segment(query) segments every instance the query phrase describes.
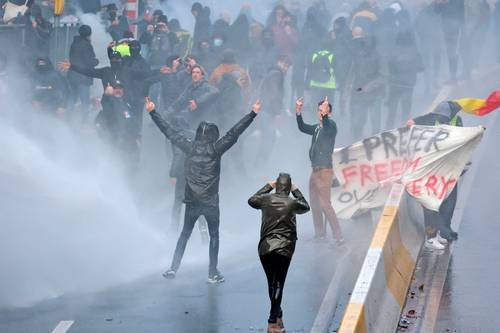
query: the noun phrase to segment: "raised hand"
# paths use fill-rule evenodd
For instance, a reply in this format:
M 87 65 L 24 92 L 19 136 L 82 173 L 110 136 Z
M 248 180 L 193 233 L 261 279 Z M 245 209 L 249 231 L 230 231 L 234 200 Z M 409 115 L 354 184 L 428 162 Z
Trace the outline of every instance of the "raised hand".
M 252 113 L 253 111 L 256 115 L 257 114 L 260 112 L 261 108 L 261 104 L 260 100 L 258 100 L 253 104 L 252 109 Z
M 148 95 L 148 97 L 145 97 L 145 107 L 148 113 L 155 111 L 155 106 L 154 101 L 153 103 L 151 99 Z
M 109 82 L 108 83 L 104 91 L 104 94 L 109 96 L 114 94 L 114 89 Z
M 326 96 L 319 108 L 322 115 L 323 116 L 328 115 L 329 111 L 329 106 L 328 97 Z
M 304 104 L 304 99 L 305 98 L 301 97 L 298 99 L 297 100 L 295 104 L 296 111 L 296 115 L 300 115 Z
M 188 105 L 189 111 L 195 111 L 197 108 L 198 107 L 196 102 L 195 100 L 191 100 L 189 103 L 189 107 Z
M 71 65 L 71 63 L 67 60 L 65 60 L 58 63 L 57 66 L 61 71 L 66 72 L 70 69 Z

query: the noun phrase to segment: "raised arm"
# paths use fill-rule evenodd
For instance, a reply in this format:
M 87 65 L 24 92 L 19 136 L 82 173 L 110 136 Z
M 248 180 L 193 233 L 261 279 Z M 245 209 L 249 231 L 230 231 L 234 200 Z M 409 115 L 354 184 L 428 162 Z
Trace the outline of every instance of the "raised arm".
M 257 209 L 261 209 L 265 200 L 265 195 L 271 192 L 274 188 L 271 184 L 272 183 L 267 183 L 267 184 L 251 197 L 249 198 L 248 203 L 251 207 Z
M 175 129 L 166 121 L 163 118 L 160 114 L 155 111 L 155 106 L 153 102 L 147 96 L 146 109 L 155 123 L 165 136 L 176 146 L 180 148 L 183 152 L 188 153 L 192 145 L 192 141 L 184 135 L 183 136 L 182 132 Z
M 316 127 L 313 125 L 309 125 L 304 123 L 301 112 L 304 104 L 304 101 L 302 97 L 296 101 L 296 115 L 298 127 L 300 131 L 306 134 L 313 135 Z
M 76 65 L 71 64 L 69 68 L 69 70 L 71 70 L 86 76 L 94 78 L 102 79 L 103 77 L 103 69 L 101 68 L 93 68 L 87 67 L 87 68 Z
M 239 122 L 235 125 L 221 138 L 215 143 L 215 150 L 221 155 L 233 146 L 237 141 L 240 135 L 247 129 L 259 112 L 261 105 L 259 100 L 253 106 L 251 112 L 243 117 Z
M 301 192 L 297 187 L 293 186 L 292 191 L 292 195 L 294 196 L 295 200 L 295 213 L 298 214 L 302 214 L 307 213 L 310 209 L 310 207 L 308 203 Z

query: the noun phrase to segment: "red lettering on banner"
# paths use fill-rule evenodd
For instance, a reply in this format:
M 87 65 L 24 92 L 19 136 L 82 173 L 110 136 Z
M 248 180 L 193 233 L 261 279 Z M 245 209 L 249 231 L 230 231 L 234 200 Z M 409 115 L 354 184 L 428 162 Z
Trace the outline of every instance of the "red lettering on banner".
M 447 192 L 447 191 L 449 187 L 454 185 L 457 182 L 456 179 L 450 179 L 447 181 L 445 177 L 442 176 L 440 177 L 443 184 L 443 188 L 440 195 L 439 194 L 439 199 L 442 200 Z
M 356 170 L 357 166 L 350 166 L 342 169 L 342 174 L 345 182 L 344 189 L 349 184 L 350 180 L 350 178 L 354 178 L 357 174 Z
M 374 182 L 370 175 L 371 168 L 370 165 L 362 165 L 360 166 L 361 180 L 361 186 L 365 186 L 365 181 L 368 180 L 371 182 Z
M 410 183 L 411 188 L 410 191 L 412 194 L 413 195 L 420 195 L 420 194 L 422 190 L 422 179 L 420 178 L 415 180 Z
M 419 166 L 421 161 L 421 157 L 418 157 L 418 158 L 412 161 L 410 160 L 408 163 L 408 169 L 409 169 L 413 172 L 415 171 L 418 166 Z
M 403 161 L 401 160 L 393 160 L 389 163 L 391 163 L 391 176 L 393 177 L 397 177 L 402 175 L 403 167 L 402 169 Z
M 434 175 L 430 175 L 432 176 L 429 176 L 425 185 L 425 186 L 427 190 L 427 193 L 430 197 L 431 193 L 431 189 L 432 191 L 432 193 L 436 196 L 438 196 L 436 188 L 436 185 L 438 181 L 438 178 Z
M 388 171 L 387 173 L 388 163 L 376 163 L 375 166 L 375 176 L 378 182 L 386 180 L 389 176 Z

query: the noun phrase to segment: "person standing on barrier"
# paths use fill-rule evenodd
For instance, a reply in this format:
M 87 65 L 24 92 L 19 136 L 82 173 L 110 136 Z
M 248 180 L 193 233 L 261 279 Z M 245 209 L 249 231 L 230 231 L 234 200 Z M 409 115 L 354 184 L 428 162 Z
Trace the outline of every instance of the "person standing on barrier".
M 315 125 L 311 125 L 304 123 L 301 112 L 304 104 L 303 98 L 296 100 L 296 117 L 299 130 L 304 133 L 312 136 L 312 141 L 309 153 L 312 169 L 312 173 L 310 179 L 310 197 L 315 233 L 314 240 L 326 239 L 326 227 L 324 223 L 325 216 L 331 227 L 338 247 L 343 245 L 344 241 L 337 217 L 331 202 L 331 189 L 333 178 L 332 153 L 333 154 L 337 132 L 337 124 L 331 119 L 332 111 L 332 106 L 329 102 L 327 96 L 326 98 L 318 103 L 317 116 L 320 122 Z
M 284 332 L 283 315 L 281 304 L 286 276 L 295 248 L 297 237 L 296 214 L 304 214 L 310 210 L 309 205 L 298 188 L 292 182 L 290 175 L 281 172 L 277 180 L 269 182 L 248 200 L 249 205 L 253 208 L 261 210 L 262 214 L 261 236 L 258 248 L 260 259 L 268 281 L 268 290 L 271 303 L 271 309 L 268 321 L 268 333 L 279 333 Z M 292 192 L 293 198 L 289 197 Z M 274 189 L 276 193 L 271 193 Z
M 427 238 L 425 246 L 429 248 L 441 250 L 445 248 L 445 245 L 454 240 L 458 240 L 458 234 L 451 229 L 451 223 L 457 199 L 458 189 L 458 181 L 453 190 L 447 198 L 442 203 L 438 211 L 433 211 L 424 207 L 424 221 L 426 230 Z M 463 126 L 462 120 L 458 113 L 461 109 L 460 105 L 451 101 L 446 101 L 441 103 L 431 112 L 425 115 L 412 119 L 408 120 L 407 124 L 408 128 L 414 125 L 435 126 L 443 124 L 453 126 Z

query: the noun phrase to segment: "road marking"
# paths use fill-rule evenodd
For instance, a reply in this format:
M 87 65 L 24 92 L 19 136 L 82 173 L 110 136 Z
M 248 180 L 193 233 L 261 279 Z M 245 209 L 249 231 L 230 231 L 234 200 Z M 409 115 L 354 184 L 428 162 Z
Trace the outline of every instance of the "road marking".
M 66 333 L 72 325 L 73 325 L 74 321 L 61 321 L 54 329 L 52 332 L 53 333 Z

